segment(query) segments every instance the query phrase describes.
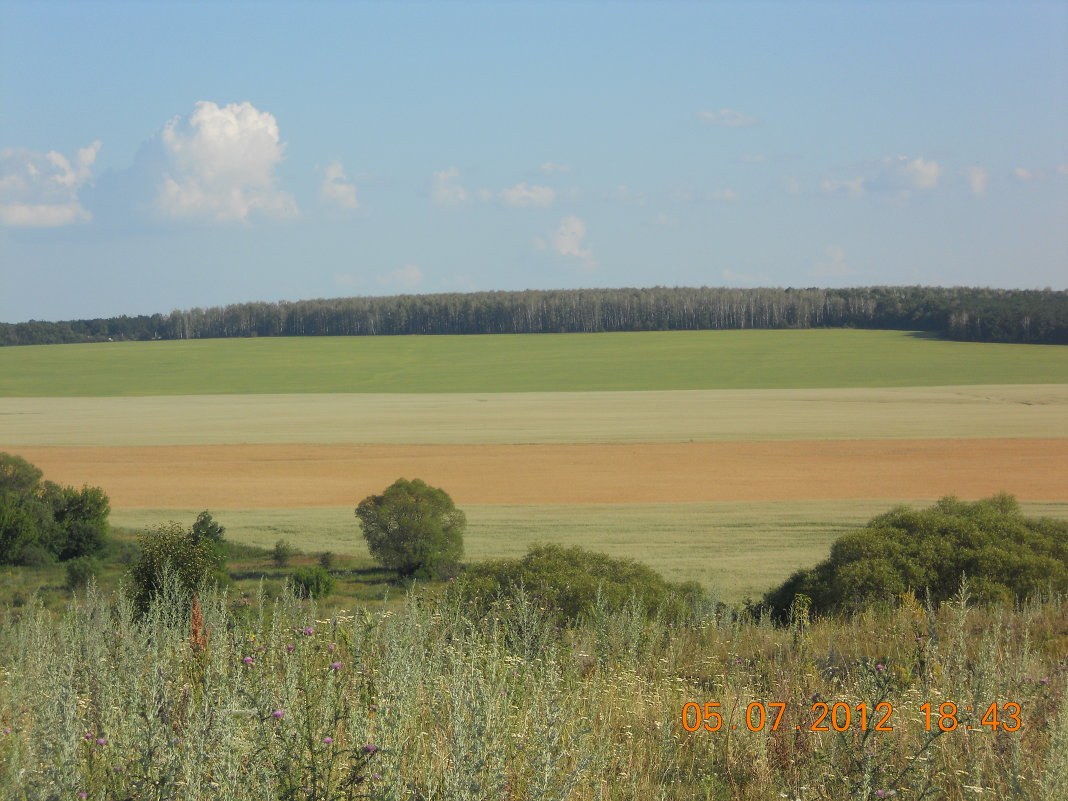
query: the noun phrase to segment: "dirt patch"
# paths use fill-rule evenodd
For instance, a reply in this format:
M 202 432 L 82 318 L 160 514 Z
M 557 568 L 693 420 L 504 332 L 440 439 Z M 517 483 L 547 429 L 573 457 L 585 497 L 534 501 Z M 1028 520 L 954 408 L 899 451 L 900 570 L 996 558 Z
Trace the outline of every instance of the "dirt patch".
M 459 504 L 616 504 L 669 502 L 931 498 L 952 494 L 971 499 L 1004 490 L 1024 500 L 1068 501 L 1068 439 L 946 439 L 645 444 L 408 446 L 402 445 L 247 445 L 134 447 L 33 447 L 12 449 L 44 470 L 47 478 L 65 484 L 103 486 L 115 507 L 253 508 L 350 505 L 401 477 L 418 477 L 448 490 Z

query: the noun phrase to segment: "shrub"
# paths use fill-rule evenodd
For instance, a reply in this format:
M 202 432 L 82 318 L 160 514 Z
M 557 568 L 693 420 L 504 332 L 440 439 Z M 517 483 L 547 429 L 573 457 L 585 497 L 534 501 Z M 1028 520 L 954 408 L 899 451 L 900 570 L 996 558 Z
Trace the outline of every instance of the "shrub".
M 328 571 L 333 568 L 336 560 L 336 556 L 333 552 L 325 551 L 319 555 L 319 563 L 323 569 Z
M 140 539 L 141 553 L 130 571 L 130 595 L 139 612 L 145 612 L 153 600 L 161 594 L 169 576 L 184 599 L 190 600 L 194 592 L 203 584 L 225 584 L 230 581 L 225 571 L 225 559 L 220 548 L 205 539 L 195 537 L 191 531 L 174 522 L 159 525 L 146 533 Z
M 954 596 L 966 576 L 974 599 L 986 602 L 1008 602 L 1033 596 L 1043 591 L 1068 592 L 1068 522 L 1025 518 L 1012 495 L 1003 494 L 971 503 L 947 496 L 925 511 L 899 507 L 872 519 L 865 527 L 845 535 L 833 544 L 829 558 L 811 569 L 797 571 L 785 582 L 763 597 L 779 619 L 785 619 L 795 596 L 802 593 L 812 599 L 812 612 L 819 614 L 854 612 L 878 604 L 893 604 L 898 596 L 910 590 L 938 604 Z
M 290 559 L 297 553 L 297 549 L 292 546 L 289 542 L 283 539 L 279 539 L 272 548 L 271 553 L 272 562 L 278 567 L 284 567 L 288 564 Z
M 671 583 L 647 566 L 630 559 L 616 558 L 575 547 L 567 548 L 557 545 L 534 545 L 522 559 L 497 560 L 470 566 L 456 582 L 454 590 L 466 601 L 484 607 L 496 599 L 514 597 L 520 592 L 536 598 L 562 621 L 572 622 L 592 613 L 595 607 L 608 612 L 620 611 L 634 599 L 649 613 L 658 612 L 671 620 L 683 616 L 704 596 L 697 582 Z
M 225 527 L 218 523 L 206 509 L 200 513 L 191 528 L 192 535 L 198 539 L 202 538 L 215 543 L 222 543 Z
M 22 549 L 18 562 L 21 566 L 31 567 L 46 567 L 55 563 L 55 556 L 47 549 L 37 544 L 31 544 Z
M 333 592 L 335 585 L 334 579 L 322 566 L 301 567 L 294 572 L 292 577 L 294 593 L 300 597 L 318 599 L 324 598 Z
M 443 490 L 429 486 L 420 479 L 408 480 L 402 478 L 397 480 L 380 495 L 371 495 L 361 501 L 355 511 L 360 523 L 372 557 L 388 568 L 396 571 L 403 577 L 413 576 L 423 578 L 446 577 L 455 571 L 463 554 L 462 538 L 466 520 L 464 513 L 456 508 L 450 496 Z
M 85 587 L 91 579 L 96 579 L 99 575 L 101 564 L 92 557 L 80 556 L 66 562 L 66 587 L 72 591 Z

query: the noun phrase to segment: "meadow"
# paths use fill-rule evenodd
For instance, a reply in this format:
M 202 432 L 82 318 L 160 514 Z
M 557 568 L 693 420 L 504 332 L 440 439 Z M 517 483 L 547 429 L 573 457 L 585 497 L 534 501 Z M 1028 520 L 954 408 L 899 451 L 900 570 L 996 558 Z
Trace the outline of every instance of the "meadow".
M 265 338 L 53 345 L 0 348 L 0 397 L 77 397 L 277 393 L 433 393 L 660 390 L 936 386 L 971 384 L 1068 383 L 1068 364 L 1063 347 L 956 342 L 908 332 L 835 329 L 511 335 Z

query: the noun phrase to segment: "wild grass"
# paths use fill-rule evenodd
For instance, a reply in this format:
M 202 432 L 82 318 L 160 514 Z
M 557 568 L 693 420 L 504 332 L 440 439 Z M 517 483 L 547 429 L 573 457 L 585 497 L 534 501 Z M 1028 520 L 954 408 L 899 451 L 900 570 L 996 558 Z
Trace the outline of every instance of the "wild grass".
M 31 346 L 0 348 L 0 397 L 65 397 L 285 393 L 486 393 L 509 392 L 939 386 L 969 384 L 1068 383 L 1068 366 L 1064 346 L 1017 345 L 944 341 L 910 332 L 829 329 L 788 331 L 775 330 L 662 332 L 538 335 L 262 338 Z
M 457 606 L 417 591 L 395 610 L 326 612 L 287 596 L 244 605 L 210 593 L 201 596 L 202 626 L 165 603 L 139 621 L 123 598 L 89 590 L 58 619 L 35 604 L 0 611 L 0 793 L 4 798 L 173 799 L 517 799 L 575 801 L 650 799 L 765 799 L 976 798 L 1056 798 L 1068 767 L 1066 599 L 1052 598 L 1017 608 L 972 609 L 961 600 L 936 610 L 907 598 L 895 609 L 845 620 L 809 621 L 801 614 L 785 629 L 714 606 L 696 610 L 688 623 L 671 626 L 634 608 L 618 613 L 597 612 L 576 629 L 557 630 L 532 598 L 473 621 Z M 717 703 L 724 722 L 719 731 L 685 731 L 681 710 L 688 703 Z M 851 705 L 851 724 L 814 732 L 814 703 Z M 859 704 L 892 704 L 891 731 L 876 732 L 874 715 L 862 727 L 856 709 Z M 933 716 L 929 732 L 922 704 L 956 704 L 955 718 Z M 777 729 L 752 704 L 787 704 Z M 997 729 L 980 722 L 992 703 L 999 712 Z
M 887 500 L 797 501 L 661 504 L 509 506 L 464 505 L 469 524 L 464 537 L 466 561 L 520 557 L 535 541 L 581 547 L 643 562 L 672 581 L 696 580 L 729 602 L 758 597 L 800 567 L 811 566 L 826 558 L 832 541 L 889 508 Z M 215 517 L 226 527 L 226 539 L 268 549 L 279 539 L 286 539 L 309 554 L 330 551 L 370 561 L 352 506 L 281 509 L 214 510 Z M 200 509 L 115 509 L 110 517 L 114 526 L 140 530 L 171 518 L 189 526 Z M 1021 502 L 1021 508 L 1026 515 L 1068 519 L 1068 503 Z M 929 500 L 913 499 L 902 503 L 925 507 Z

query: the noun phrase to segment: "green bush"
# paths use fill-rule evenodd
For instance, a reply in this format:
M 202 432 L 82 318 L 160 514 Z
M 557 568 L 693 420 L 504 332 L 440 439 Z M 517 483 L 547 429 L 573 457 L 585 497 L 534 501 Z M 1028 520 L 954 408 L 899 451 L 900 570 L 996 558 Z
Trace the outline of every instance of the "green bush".
M 271 553 L 271 561 L 279 568 L 287 566 L 291 558 L 298 553 L 297 549 L 284 539 L 279 539 L 272 548 Z
M 456 572 L 463 554 L 463 534 L 467 519 L 445 491 L 428 485 L 420 479 L 408 480 L 402 478 L 397 480 L 380 495 L 371 495 L 361 501 L 354 512 L 360 522 L 371 556 L 388 569 L 396 570 L 402 577 L 445 578 Z
M 321 599 L 331 594 L 335 586 L 334 578 L 321 566 L 311 566 L 297 569 L 293 574 L 292 578 L 295 595 L 305 598 Z
M 863 528 L 845 535 L 833 544 L 829 558 L 812 569 L 798 570 L 785 583 L 765 594 L 764 601 L 781 621 L 787 617 L 795 595 L 806 595 L 812 600 L 811 611 L 817 614 L 850 613 L 879 604 L 894 604 L 899 596 L 909 590 L 938 604 L 957 594 L 963 577 L 968 577 L 971 596 L 979 602 L 1008 602 L 1033 596 L 1044 591 L 1068 592 L 1068 522 L 1023 517 L 1013 496 L 1002 494 L 971 503 L 947 496 L 923 511 L 901 506 L 874 518 Z
M 567 548 L 552 544 L 532 546 L 524 557 L 486 562 L 470 566 L 454 583 L 452 592 L 458 593 L 464 601 L 483 609 L 496 600 L 516 597 L 520 592 L 535 600 L 563 622 L 574 622 L 598 609 L 609 612 L 619 611 L 636 600 L 647 613 L 659 613 L 668 619 L 677 619 L 686 615 L 703 597 L 703 591 L 696 582 L 672 583 L 650 568 L 631 559 L 617 558 L 575 547 Z
M 176 522 L 168 522 L 146 532 L 140 539 L 141 553 L 129 572 L 131 598 L 139 612 L 145 612 L 153 601 L 162 594 L 169 577 L 184 600 L 189 600 L 202 584 L 226 584 L 230 582 L 225 570 L 225 557 L 222 550 L 214 543 L 196 536 Z
M 99 576 L 101 565 L 95 558 L 82 556 L 66 561 L 66 587 L 72 591 L 85 587 L 91 579 L 95 579 Z

